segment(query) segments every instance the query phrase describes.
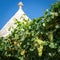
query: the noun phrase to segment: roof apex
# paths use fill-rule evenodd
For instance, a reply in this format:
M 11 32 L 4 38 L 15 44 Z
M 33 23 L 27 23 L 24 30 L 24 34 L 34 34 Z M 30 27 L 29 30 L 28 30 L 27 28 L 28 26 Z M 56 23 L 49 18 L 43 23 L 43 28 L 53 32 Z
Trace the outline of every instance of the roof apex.
M 19 2 L 18 5 L 20 9 L 23 7 L 23 3 L 21 2 Z

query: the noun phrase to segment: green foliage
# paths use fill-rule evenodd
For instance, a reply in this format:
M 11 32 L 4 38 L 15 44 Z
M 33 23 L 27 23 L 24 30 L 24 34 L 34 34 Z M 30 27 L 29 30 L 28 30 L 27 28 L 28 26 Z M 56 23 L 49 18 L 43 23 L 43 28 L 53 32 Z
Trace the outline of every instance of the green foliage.
M 31 21 L 29 20 L 25 20 L 25 19 L 21 22 L 20 23 L 17 19 L 15 22 L 16 26 L 16 28 L 11 32 L 12 33 L 7 36 L 3 38 L 2 36 L 0 39 L 0 50 L 1 56 L 12 57 L 14 57 L 20 60 L 52 60 L 50 59 L 55 60 L 60 60 L 60 20 L 59 22 L 60 18 L 60 2 L 56 2 L 50 9 L 51 10 L 45 10 L 47 11 L 43 14 L 45 15 L 39 18 L 36 18 Z

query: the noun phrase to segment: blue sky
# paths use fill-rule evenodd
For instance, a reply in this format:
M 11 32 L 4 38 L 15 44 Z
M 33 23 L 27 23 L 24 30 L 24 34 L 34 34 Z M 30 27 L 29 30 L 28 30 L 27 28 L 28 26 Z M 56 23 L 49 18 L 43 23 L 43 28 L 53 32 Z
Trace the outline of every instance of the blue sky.
M 23 9 L 25 13 L 26 13 L 28 17 L 32 19 L 35 18 L 42 16 L 45 10 L 50 8 L 51 4 L 52 4 L 57 1 L 55 0 L 0 0 L 0 29 L 4 26 L 11 17 L 16 13 L 19 8 L 18 7 L 18 3 L 21 1 L 22 1 L 24 5 Z

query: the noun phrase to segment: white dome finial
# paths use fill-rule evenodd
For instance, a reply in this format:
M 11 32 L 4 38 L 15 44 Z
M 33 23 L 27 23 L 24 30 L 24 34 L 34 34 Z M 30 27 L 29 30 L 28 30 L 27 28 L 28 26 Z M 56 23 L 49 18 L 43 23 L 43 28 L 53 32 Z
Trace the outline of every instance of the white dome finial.
M 19 2 L 18 5 L 21 9 L 23 5 L 23 3 L 21 2 Z

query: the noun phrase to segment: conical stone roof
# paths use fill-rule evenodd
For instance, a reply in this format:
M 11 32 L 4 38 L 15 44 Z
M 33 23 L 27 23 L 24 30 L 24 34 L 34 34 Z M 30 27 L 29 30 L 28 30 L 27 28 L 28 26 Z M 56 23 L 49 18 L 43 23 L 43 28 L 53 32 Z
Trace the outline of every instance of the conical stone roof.
M 11 33 L 12 32 L 7 30 L 11 27 L 15 27 L 14 20 L 16 19 L 20 21 L 20 22 L 25 19 L 28 20 L 29 19 L 22 9 L 23 3 L 21 2 L 19 2 L 18 7 L 19 5 L 19 9 L 15 14 L 14 16 L 13 14 L 13 16 L 5 25 L 0 31 L 0 36 L 6 37 L 5 36 Z

